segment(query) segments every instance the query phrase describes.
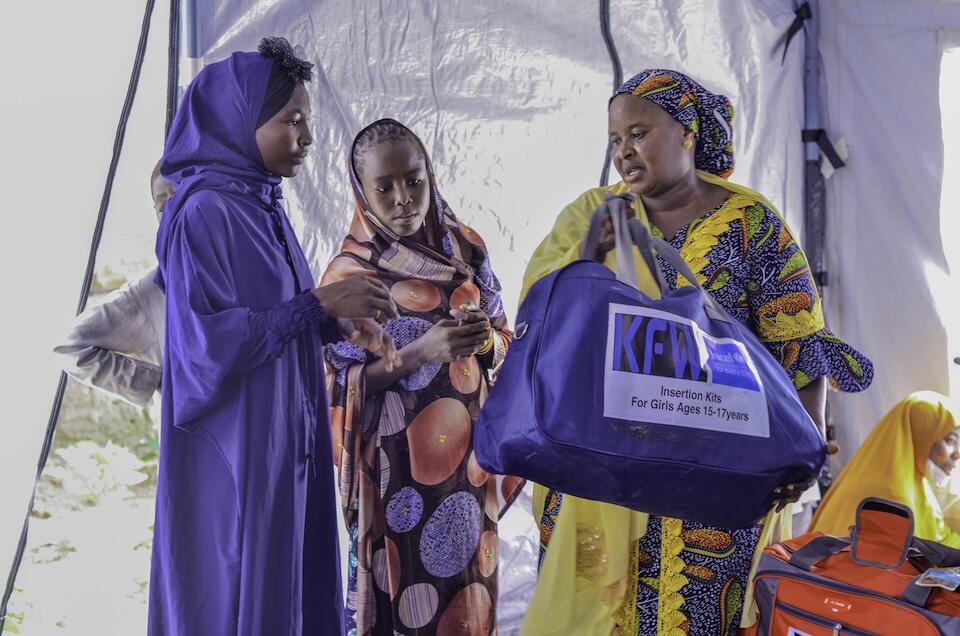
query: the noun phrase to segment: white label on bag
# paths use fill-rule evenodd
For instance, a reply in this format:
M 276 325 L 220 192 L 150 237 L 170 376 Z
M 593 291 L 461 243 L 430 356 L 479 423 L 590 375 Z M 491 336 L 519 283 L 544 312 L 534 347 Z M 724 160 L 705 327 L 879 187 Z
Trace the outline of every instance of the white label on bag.
M 705 333 L 693 322 L 681 316 L 648 308 L 610 303 L 604 384 L 604 416 L 623 420 L 670 425 L 760 437 L 769 437 L 769 418 L 766 399 L 761 379 L 744 345 L 730 338 L 717 338 Z

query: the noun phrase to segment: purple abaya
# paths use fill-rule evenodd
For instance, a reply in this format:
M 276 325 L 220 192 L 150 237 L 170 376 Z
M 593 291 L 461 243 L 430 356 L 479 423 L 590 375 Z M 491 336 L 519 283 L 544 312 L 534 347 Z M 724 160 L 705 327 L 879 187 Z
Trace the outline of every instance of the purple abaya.
M 207 66 L 187 89 L 165 148 L 161 171 L 173 182 L 177 192 L 167 204 L 157 243 L 159 282 L 166 290 L 166 344 L 163 368 L 161 453 L 150 587 L 150 635 L 338 635 L 343 629 L 335 500 L 321 348 L 323 342 L 339 338 L 335 326 L 310 291 L 315 285 L 304 255 L 280 204 L 280 179 L 265 171 L 253 134 L 273 60 L 258 53 L 236 53 L 226 60 Z

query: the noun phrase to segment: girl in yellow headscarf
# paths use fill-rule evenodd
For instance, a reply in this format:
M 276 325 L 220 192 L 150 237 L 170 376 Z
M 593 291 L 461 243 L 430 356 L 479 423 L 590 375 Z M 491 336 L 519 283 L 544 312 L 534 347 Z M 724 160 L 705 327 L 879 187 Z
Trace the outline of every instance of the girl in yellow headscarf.
M 933 487 L 948 477 L 960 459 L 960 432 L 948 397 L 932 392 L 922 392 L 909 395 L 879 421 L 825 496 L 812 521 L 811 530 L 845 537 L 854 524 L 858 505 L 865 497 L 880 497 L 907 505 L 914 511 L 914 536 L 939 542 L 952 547 L 960 547 L 960 533 L 946 524 Z
M 825 328 L 819 296 L 803 254 L 783 220 L 762 195 L 725 180 L 733 168 L 732 108 L 725 96 L 714 94 L 680 72 L 656 69 L 639 74 L 620 87 L 609 106 L 610 146 L 614 164 L 623 180 L 616 185 L 590 190 L 564 209 L 554 227 L 535 252 L 524 276 L 523 295 L 541 278 L 579 258 L 581 245 L 594 211 L 606 194 L 634 193 L 634 215 L 678 249 L 705 289 L 733 316 L 746 324 L 764 341 L 794 381 L 811 415 L 821 424 L 826 377 L 845 390 L 863 390 L 872 379 L 872 364 Z M 743 613 L 749 626 L 754 614 L 742 610 L 749 599 L 749 575 L 775 524 L 771 522 L 744 529 L 715 528 L 687 521 L 650 515 L 537 487 L 534 493 L 534 513 L 541 530 L 541 568 L 522 635 L 729 635 L 738 633 Z M 597 255 L 585 255 L 615 268 L 612 231 L 608 220 Z M 634 259 L 640 289 L 655 299 L 660 293 L 638 252 Z M 777 494 L 782 501 L 796 501 L 803 485 L 784 485 Z M 677 272 L 661 261 L 660 267 L 670 287 L 680 284 Z

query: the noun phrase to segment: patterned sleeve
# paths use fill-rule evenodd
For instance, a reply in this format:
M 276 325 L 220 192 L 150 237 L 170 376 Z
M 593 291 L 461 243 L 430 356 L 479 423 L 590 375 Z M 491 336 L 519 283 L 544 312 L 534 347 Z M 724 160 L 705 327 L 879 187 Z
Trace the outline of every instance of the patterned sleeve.
M 375 354 L 371 353 L 359 346 L 345 340 L 340 342 L 326 345 L 324 349 L 325 360 L 328 366 L 336 372 L 336 380 L 341 386 L 345 386 L 350 366 L 369 363 L 380 358 Z M 428 321 L 414 316 L 405 316 L 389 321 L 384 327 L 384 331 L 393 337 L 396 348 L 400 350 L 424 335 L 433 325 Z M 424 365 L 399 380 L 398 384 L 405 390 L 412 391 L 422 390 L 429 385 L 442 367 L 440 363 L 432 362 Z
M 748 239 L 749 277 L 746 293 L 756 333 L 767 345 L 772 354 L 779 360 L 797 388 L 801 389 L 818 377 L 827 376 L 835 387 L 848 392 L 858 392 L 867 388 L 873 379 L 873 366 L 870 360 L 831 333 L 825 324 L 821 300 L 804 254 L 788 227 L 776 213 L 760 204 L 745 210 L 744 226 Z

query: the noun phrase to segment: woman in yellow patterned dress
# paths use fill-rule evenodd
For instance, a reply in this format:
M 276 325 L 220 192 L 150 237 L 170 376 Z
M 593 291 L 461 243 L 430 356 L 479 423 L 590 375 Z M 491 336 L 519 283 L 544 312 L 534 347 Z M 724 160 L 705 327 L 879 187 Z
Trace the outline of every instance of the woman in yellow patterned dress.
M 762 195 L 725 180 L 733 169 L 732 107 L 726 97 L 712 93 L 680 72 L 655 69 L 642 72 L 623 85 L 609 102 L 610 151 L 622 181 L 612 186 L 588 191 L 565 209 L 532 258 L 524 278 L 524 294 L 538 279 L 576 259 L 594 209 L 608 192 L 636 194 L 634 212 L 657 234 L 679 250 L 705 289 L 763 340 L 793 381 L 804 405 L 822 430 L 826 379 L 843 391 L 861 391 L 872 382 L 872 363 L 826 329 L 819 295 L 803 253 L 783 219 Z M 765 526 L 731 530 L 628 511 L 614 506 L 582 500 L 537 487 L 534 510 L 541 527 L 541 575 L 524 628 L 524 634 L 735 634 L 739 630 L 753 560 Z M 608 221 L 595 258 L 613 267 L 613 234 Z M 674 269 L 661 260 L 660 266 L 670 286 L 683 284 Z M 802 487 L 790 486 L 782 500 L 796 500 Z M 640 281 L 651 280 L 640 259 L 636 261 Z M 557 583 L 554 578 L 573 575 L 574 583 Z

